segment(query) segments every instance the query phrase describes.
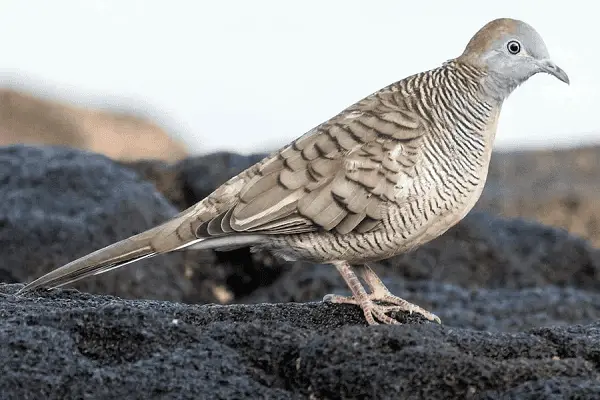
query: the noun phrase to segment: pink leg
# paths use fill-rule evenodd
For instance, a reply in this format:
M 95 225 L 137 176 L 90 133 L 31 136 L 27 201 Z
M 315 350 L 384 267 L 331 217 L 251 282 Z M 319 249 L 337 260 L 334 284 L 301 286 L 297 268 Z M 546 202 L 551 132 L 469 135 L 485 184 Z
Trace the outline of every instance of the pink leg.
M 353 294 L 353 297 L 347 298 L 343 296 L 330 295 L 326 296 L 327 300 L 336 303 L 347 303 L 359 305 L 362 309 L 365 316 L 366 320 L 369 325 L 375 325 L 379 323 L 374 319 L 376 318 L 385 324 L 398 324 L 399 322 L 386 315 L 381 308 L 381 306 L 374 303 L 374 302 L 367 293 L 350 265 L 346 262 L 336 262 L 334 264 Z
M 362 266 L 362 275 L 372 292 L 373 300 L 394 305 L 400 307 L 400 310 L 408 312 L 411 314 L 415 312 L 423 316 L 429 320 L 441 323 L 441 320 L 435 315 L 420 307 L 392 294 L 387 288 L 381 280 L 370 267 L 370 266 L 366 264 Z
M 440 319 L 433 314 L 405 300 L 393 295 L 389 291 L 369 266 L 365 265 L 360 267 L 363 278 L 371 290 L 371 294 L 368 294 L 349 264 L 346 262 L 335 262 L 334 264 L 340 273 L 350 289 L 353 295 L 349 297 L 331 294 L 324 297 L 324 301 L 328 301 L 336 303 L 352 304 L 359 305 L 362 309 L 365 315 L 367 322 L 371 325 L 378 324 L 377 320 L 386 324 L 398 324 L 398 321 L 388 316 L 387 313 L 392 312 L 403 311 L 411 313 L 415 312 L 422 315 L 429 320 L 441 323 Z

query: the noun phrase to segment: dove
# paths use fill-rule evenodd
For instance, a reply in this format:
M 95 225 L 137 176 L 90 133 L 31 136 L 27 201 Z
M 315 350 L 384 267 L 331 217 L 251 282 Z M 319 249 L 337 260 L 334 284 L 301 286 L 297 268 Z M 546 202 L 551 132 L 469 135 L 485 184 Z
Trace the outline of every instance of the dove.
M 327 295 L 323 300 L 360 306 L 369 325 L 400 323 L 392 314 L 400 312 L 417 313 L 431 321 L 441 322 L 434 314 L 391 293 L 370 267 L 371 263 L 410 251 L 441 235 L 466 216 L 480 196 L 485 184 L 500 113 L 504 100 L 521 84 L 538 73 L 546 73 L 569 85 L 569 76 L 551 60 L 543 38 L 527 22 L 501 17 L 488 23 L 475 33 L 459 56 L 444 62 L 435 68 L 409 76 L 369 95 L 227 181 L 207 197 L 163 224 L 86 255 L 48 273 L 23 287 L 20 295 L 41 287 L 59 287 L 92 275 L 97 275 L 142 259 L 174 251 L 211 249 L 225 251 L 247 246 L 256 251 L 262 250 L 288 261 L 298 260 L 335 266 L 350 289 L 351 296 Z M 385 62 L 385 55 L 363 54 L 357 49 L 357 56 L 373 57 L 373 61 Z

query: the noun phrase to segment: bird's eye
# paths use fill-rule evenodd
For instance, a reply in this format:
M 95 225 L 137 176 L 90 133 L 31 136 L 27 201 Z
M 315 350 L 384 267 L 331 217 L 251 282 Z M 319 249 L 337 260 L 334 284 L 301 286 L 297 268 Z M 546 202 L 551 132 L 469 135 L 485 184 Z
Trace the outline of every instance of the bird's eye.
M 507 43 L 507 47 L 508 51 L 512 54 L 518 54 L 521 50 L 521 45 L 518 41 L 512 40 Z

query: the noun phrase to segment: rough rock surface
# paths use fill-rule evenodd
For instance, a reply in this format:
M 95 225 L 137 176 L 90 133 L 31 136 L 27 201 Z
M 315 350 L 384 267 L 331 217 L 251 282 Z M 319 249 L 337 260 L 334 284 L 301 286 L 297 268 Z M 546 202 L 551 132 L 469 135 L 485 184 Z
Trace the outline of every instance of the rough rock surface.
M 412 253 L 396 257 L 374 266 L 391 291 L 436 313 L 442 320 L 442 326 L 423 321 L 419 316 L 397 315 L 404 325 L 367 327 L 358 307 L 309 302 L 321 299 L 325 293 L 348 293 L 344 283 L 331 266 L 297 263 L 285 266 L 266 254 L 250 254 L 246 249 L 227 253 L 197 252 L 152 259 L 79 283 L 79 289 L 131 298 L 167 299 L 190 303 L 221 302 L 247 303 L 224 306 L 193 305 L 145 300 L 125 300 L 67 290 L 41 291 L 22 297 L 13 296 L 20 284 L 0 286 L 0 398 L 234 398 L 238 399 L 435 398 L 599 398 L 600 389 L 600 252 L 585 240 L 558 229 L 519 219 L 500 218 L 474 211 L 444 235 Z M 125 168 L 104 158 L 70 150 L 15 147 L 0 150 L 0 198 L 9 200 L 0 203 L 0 282 L 22 282 L 84 253 L 151 226 L 171 216 L 176 210 L 141 176 L 150 180 L 181 209 L 209 193 L 214 187 L 261 158 L 224 153 L 189 159 L 177 164 L 138 162 Z
M 153 182 L 158 190 L 168 199 L 180 209 L 184 209 L 191 206 L 208 195 L 218 186 L 250 166 L 261 160 L 266 154 L 254 154 L 245 156 L 230 152 L 217 152 L 206 155 L 188 158 L 178 163 L 170 164 L 163 162 L 144 160 L 133 162 L 122 162 L 121 164 L 136 171 L 143 177 Z
M 315 303 L 242 306 L 193 306 L 162 302 L 128 301 L 61 290 L 42 296 L 17 297 L 13 295 L 20 285 L 0 285 L 0 391 L 4 399 L 46 398 L 145 399 L 152 398 L 185 399 L 207 398 L 216 399 L 309 399 L 366 398 L 380 399 L 505 398 L 533 399 L 544 398 L 596 398 L 600 393 L 600 370 L 599 361 L 600 325 L 596 323 L 569 326 L 541 327 L 516 333 L 475 331 L 461 319 L 457 324 L 441 325 L 423 322 L 416 316 L 400 317 L 405 325 L 366 327 L 357 307 Z M 500 296 L 506 306 L 521 304 L 514 312 L 526 316 L 532 310 L 513 294 Z M 437 287 L 437 297 L 453 297 L 451 288 Z M 443 306 L 458 315 L 465 310 L 451 303 Z M 485 304 L 498 298 L 474 299 L 485 310 Z
M 160 195 L 150 183 L 141 179 L 129 170 L 118 166 L 105 157 L 72 149 L 48 147 L 29 147 L 18 145 L 0 149 L 0 282 L 25 282 L 39 276 L 78 257 L 159 224 L 176 214 L 177 210 Z M 75 283 L 74 287 L 92 293 L 108 293 L 128 298 L 148 298 L 181 301 L 191 290 L 190 282 L 185 277 L 181 253 L 145 260 L 128 268 Z

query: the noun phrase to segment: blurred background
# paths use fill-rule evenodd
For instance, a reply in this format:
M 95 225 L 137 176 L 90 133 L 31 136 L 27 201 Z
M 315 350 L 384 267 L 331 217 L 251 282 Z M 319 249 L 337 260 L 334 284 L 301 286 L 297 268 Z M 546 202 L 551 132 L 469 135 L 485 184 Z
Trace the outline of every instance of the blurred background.
M 272 0 L 237 1 L 77 0 L 0 0 L 0 34 L 3 42 L 0 63 L 0 144 L 19 142 L 65 144 L 91 149 L 121 160 L 153 158 L 175 161 L 187 156 L 222 150 L 244 153 L 268 151 L 286 143 L 375 90 L 411 74 L 434 67 L 460 54 L 471 36 L 488 21 L 501 16 L 523 19 L 540 31 L 555 61 L 571 75 L 571 87 L 543 74 L 533 78 L 507 100 L 500 122 L 496 145 L 499 150 L 563 148 L 593 143 L 600 138 L 598 55 L 596 41 L 598 26 L 590 1 L 574 0 L 568 2 L 507 0 L 496 2 L 430 0 L 426 2 L 387 0 L 363 1 L 343 0 L 287 2 Z

